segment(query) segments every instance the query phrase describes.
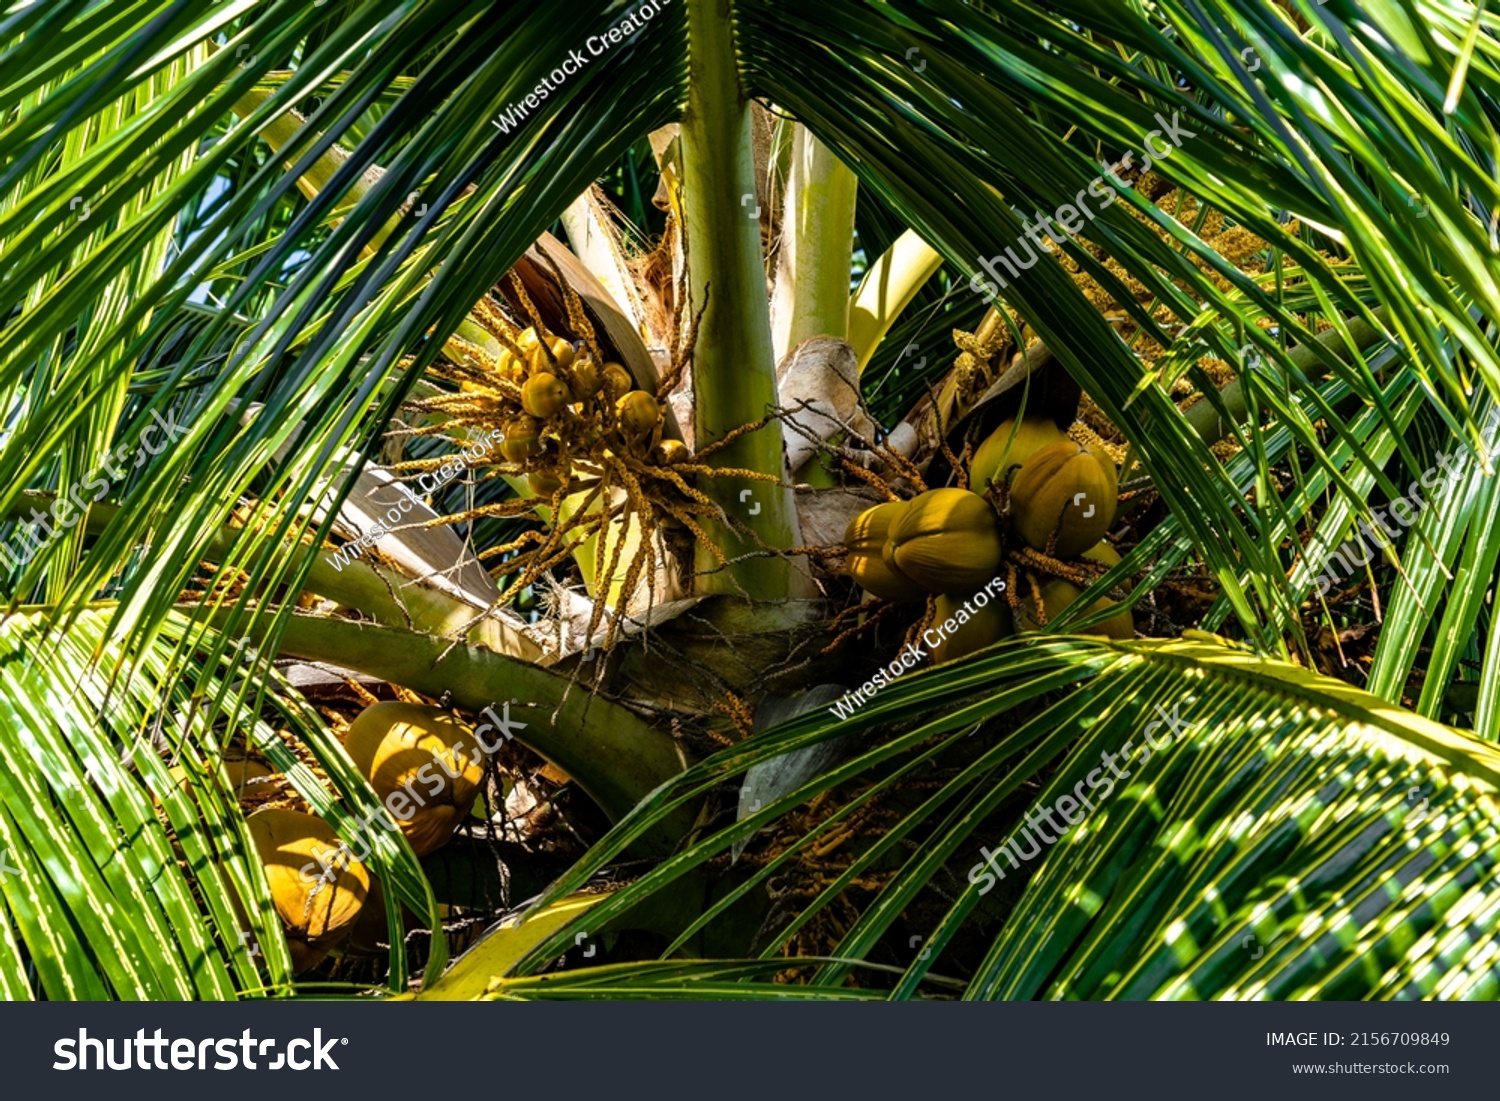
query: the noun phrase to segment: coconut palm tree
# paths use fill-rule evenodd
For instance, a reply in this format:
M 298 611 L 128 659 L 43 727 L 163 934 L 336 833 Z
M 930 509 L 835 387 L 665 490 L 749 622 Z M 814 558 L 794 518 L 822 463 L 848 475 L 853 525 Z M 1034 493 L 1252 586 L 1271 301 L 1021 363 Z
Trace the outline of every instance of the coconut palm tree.
M 0 269 L 4 618 L 0 623 L 0 995 L 21 998 L 222 998 L 370 988 L 435 997 L 1484 997 L 1494 994 L 1500 630 L 1493 603 L 1498 532 L 1495 19 L 1471 3 L 882 3 L 580 0 L 554 12 L 472 0 L 222 4 L 58 0 L 8 8 L 0 27 Z M 1113 558 L 1098 569 L 1007 535 L 1000 570 L 1022 632 L 934 664 L 940 603 L 862 596 L 845 526 L 872 505 L 969 483 L 980 443 L 1021 414 L 1048 415 L 1119 466 Z M 557 867 L 516 846 L 492 895 L 441 853 L 419 860 L 341 744 L 339 720 L 309 686 L 356 675 L 499 727 L 572 779 L 588 852 Z M 379 965 L 297 971 L 247 820 L 249 759 L 328 825 L 382 889 L 364 900 Z M 966 569 L 972 542 L 956 539 L 935 568 Z M 1086 635 L 1128 610 L 1134 638 Z M 1020 507 L 1004 478 L 986 492 L 1003 516 Z M 1055 606 L 1042 590 L 1059 581 L 1087 591 Z M 455 915 L 491 929 L 450 944 Z M 484 816 L 505 798 L 492 774 Z

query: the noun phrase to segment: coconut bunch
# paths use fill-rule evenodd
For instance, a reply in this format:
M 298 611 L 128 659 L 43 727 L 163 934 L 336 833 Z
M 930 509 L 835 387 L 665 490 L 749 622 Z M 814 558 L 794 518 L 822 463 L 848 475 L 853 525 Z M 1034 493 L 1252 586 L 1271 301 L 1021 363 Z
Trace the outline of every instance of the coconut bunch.
M 343 847 L 329 822 L 286 804 L 300 804 L 300 799 L 288 799 L 288 785 L 283 774 L 251 756 L 225 756 L 219 763 L 219 784 L 239 800 L 255 853 L 263 868 L 294 968 L 301 973 L 318 964 L 350 935 L 373 889 L 378 887 L 364 865 Z M 192 790 L 185 766 L 173 764 L 167 772 L 184 793 Z M 239 909 L 242 932 L 249 937 L 249 918 Z
M 1023 418 L 1002 423 L 977 451 L 969 472 L 1009 516 L 1010 525 L 1023 544 L 1017 556 L 1022 570 L 1012 570 L 1011 598 L 1017 602 L 1020 630 L 1038 630 L 1078 600 L 1089 582 L 1121 560 L 1105 538 L 1119 508 L 1116 464 L 1104 449 L 1080 443 L 1062 434 L 1050 418 Z M 1134 637 L 1133 624 L 1128 610 L 1086 631 L 1116 638 Z M 1105 597 L 1088 608 L 1091 612 L 1114 605 Z M 1090 573 L 1088 562 L 1100 567 Z
M 917 404 L 899 427 L 917 442 L 906 463 L 888 463 L 886 491 L 894 500 L 861 513 L 846 528 L 844 572 L 868 593 L 886 601 L 929 600 L 924 623 L 961 619 L 960 635 L 934 651 L 938 661 L 962 655 L 1014 632 L 1040 629 L 1078 601 L 1087 586 L 1121 560 L 1105 539 L 1120 506 L 1117 459 L 1125 454 L 1124 437 L 1012 310 L 991 308 L 974 333 L 954 330 L 958 355 L 942 384 Z M 1084 244 L 1116 279 L 1109 290 L 1065 252 L 1053 256 L 1149 367 L 1166 351 L 1146 334 L 1115 295 L 1121 288 L 1170 332 L 1177 316 L 1098 246 Z M 1266 242 L 1150 175 L 1137 177 L 1134 185 L 1163 211 L 1193 226 L 1204 241 L 1248 275 L 1262 272 Z M 974 588 L 1000 572 L 1007 580 L 1004 610 L 974 608 Z M 972 451 L 960 448 L 954 426 L 994 423 L 1005 417 Z M 1130 613 L 1123 612 L 1086 631 L 1117 638 L 1134 636 Z M 1234 378 L 1233 366 L 1207 355 L 1197 362 L 1218 386 Z M 1231 287 L 1228 278 L 1194 255 L 1192 262 L 1222 290 Z M 1184 408 L 1198 397 L 1189 379 L 1180 377 L 1173 388 Z M 940 481 L 955 477 L 960 487 L 928 490 L 921 478 Z M 1169 231 L 1138 212 L 1130 212 L 1166 241 Z M 1107 597 L 1090 605 L 1090 613 L 1114 606 Z
M 1077 601 L 1088 584 L 1121 560 L 1105 539 L 1119 507 L 1116 464 L 1103 450 L 1071 440 L 1048 414 L 1032 414 L 1003 421 L 977 448 L 963 478 L 969 486 L 928 489 L 909 500 L 888 502 L 863 511 L 847 527 L 845 571 L 867 594 L 892 602 L 930 600 L 926 623 L 956 622 L 959 630 L 946 635 L 932 654 L 937 662 L 959 658 L 1018 631 L 1037 631 Z M 1115 638 L 1133 638 L 1132 618 L 1126 610 L 1087 631 Z M 979 598 L 998 579 L 1005 580 L 1005 602 Z M 1115 603 L 1106 597 L 1092 604 L 1091 612 Z
M 223 760 L 222 766 L 244 812 L 252 845 L 266 876 L 275 912 L 283 928 L 294 969 L 301 973 L 323 961 L 332 952 L 364 937 L 362 930 L 384 931 L 384 921 L 368 911 L 380 911 L 380 882 L 326 821 L 283 801 L 284 778 L 262 763 L 247 757 Z M 475 732 L 440 708 L 387 700 L 364 708 L 349 726 L 344 742 L 348 756 L 420 858 L 446 846 L 472 809 L 482 784 L 487 756 Z M 182 788 L 188 785 L 186 770 L 176 765 L 168 771 Z M 374 832 L 384 825 L 377 821 L 363 828 Z
M 234 746 L 215 767 L 220 788 L 233 794 L 244 814 L 254 855 L 262 865 L 277 916 L 282 926 L 294 970 L 300 973 L 316 965 L 349 936 L 376 885 L 368 870 L 343 847 L 333 829 L 323 820 L 296 807 L 301 805 L 283 775 Z M 178 763 L 167 770 L 178 788 L 187 793 L 192 789 L 187 767 Z M 243 935 L 249 936 L 250 922 L 236 903 Z

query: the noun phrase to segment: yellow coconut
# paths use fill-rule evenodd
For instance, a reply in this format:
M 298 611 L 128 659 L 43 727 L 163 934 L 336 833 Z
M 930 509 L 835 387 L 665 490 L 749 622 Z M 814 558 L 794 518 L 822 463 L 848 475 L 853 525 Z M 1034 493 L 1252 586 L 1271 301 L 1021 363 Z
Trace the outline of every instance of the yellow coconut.
M 983 493 L 992 481 L 1003 482 L 1012 469 L 1025 463 L 1038 451 L 1049 445 L 1066 441 L 1066 436 L 1049 416 L 1042 414 L 1023 417 L 1019 422 L 1013 418 L 1005 421 L 980 444 L 971 461 L 969 469 L 969 486 L 976 492 Z
M 1049 624 L 1083 595 L 1083 589 L 1065 579 L 1053 578 L 1041 586 L 1044 613 Z M 1079 633 L 1105 636 L 1110 638 L 1126 640 L 1134 638 L 1133 620 L 1129 611 L 1125 610 L 1099 624 L 1081 629 Z M 1042 629 L 1032 596 L 1028 594 L 1022 601 L 1017 626 L 1020 631 L 1036 631 Z M 1115 607 L 1115 601 L 1102 597 L 1089 606 L 1089 613 Z
M 540 436 L 542 425 L 535 417 L 523 414 L 509 418 L 502 426 L 501 452 L 508 461 L 521 462 L 539 453 L 544 449 Z
M 967 593 L 983 586 L 996 576 L 1002 557 L 1001 533 L 998 518 L 989 503 L 975 492 L 955 488 L 930 490 L 911 500 L 891 524 L 885 552 L 885 563 L 929 592 Z
M 358 917 L 341 949 L 343 955 L 366 956 L 383 956 L 388 953 L 390 936 L 383 889 L 380 880 L 372 876 L 370 890 Z M 410 910 L 402 906 L 403 924 L 408 932 L 422 926 Z
M 875 506 L 862 512 L 849 523 L 845 535 L 845 542 L 848 549 L 845 561 L 845 571 L 860 587 L 877 596 L 900 601 L 918 600 L 925 596 L 924 590 L 887 563 L 884 554 L 890 524 L 906 508 L 906 502 L 897 501 Z
M 242 807 L 252 808 L 267 801 L 279 793 L 280 788 L 276 781 L 279 775 L 267 765 L 250 758 L 226 759 L 223 763 L 229 777 L 230 788 Z
M 1122 558 L 1107 541 L 1101 541 L 1093 547 L 1083 552 L 1081 557 L 1095 561 L 1111 568 L 1121 562 Z
M 519 377 L 513 380 L 521 383 L 529 372 L 536 356 L 539 354 L 540 337 L 534 327 L 528 327 L 520 332 L 513 342 L 520 355 L 515 359 Z
M 399 824 L 418 857 L 434 851 L 447 842 L 474 802 L 482 779 L 485 754 L 470 729 L 442 709 L 385 700 L 365 709 L 351 723 L 345 744 L 349 757 Z
M 631 390 L 634 384 L 634 380 L 628 371 L 620 364 L 616 362 L 608 362 L 603 365 L 601 374 L 604 392 L 611 401 L 617 401 Z
M 277 913 L 286 931 L 288 946 L 295 970 L 303 971 L 318 963 L 351 932 L 369 895 L 372 880 L 365 866 L 340 847 L 339 838 L 329 826 L 316 816 L 290 810 L 262 810 L 245 820 L 265 872 Z
M 550 497 L 560 489 L 563 483 L 554 473 L 545 471 L 538 471 L 528 474 L 528 484 L 532 493 L 536 495 Z
M 1010 501 L 1012 522 L 1023 539 L 1036 550 L 1046 550 L 1055 534 L 1054 553 L 1059 557 L 1075 557 L 1100 541 L 1113 523 L 1117 507 L 1117 477 L 1113 461 L 1102 453 L 1069 440 L 1041 448 L 1018 470 L 1011 484 Z
M 524 382 L 526 377 L 528 368 L 526 362 L 519 359 L 507 348 L 500 355 L 497 365 L 497 372 L 503 378 L 518 385 Z
M 1080 557 L 1100 563 L 1108 568 L 1112 568 L 1123 560 L 1121 556 L 1107 541 L 1102 541 L 1093 547 L 1083 552 Z M 1119 584 L 1128 590 L 1130 586 L 1129 581 L 1123 581 Z
M 575 353 L 571 343 L 562 337 L 553 336 L 536 342 L 535 346 L 529 350 L 529 362 L 532 373 L 555 373 L 567 367 L 573 362 Z M 547 355 L 547 349 L 551 351 L 551 357 Z M 542 347 L 545 342 L 546 350 Z
M 542 420 L 556 415 L 573 399 L 567 384 L 551 373 L 541 372 L 532 376 L 521 388 L 521 402 L 525 412 Z
M 603 384 L 603 377 L 600 367 L 590 358 L 584 357 L 574 361 L 567 373 L 570 383 L 570 389 L 575 397 L 583 399 L 590 398 L 599 392 Z
M 681 441 L 670 439 L 663 439 L 652 448 L 651 459 L 657 465 L 662 466 L 675 465 L 689 460 L 691 456 L 688 448 Z
M 950 661 L 966 656 L 1015 633 L 1014 618 L 1004 593 L 991 593 L 984 607 L 975 607 L 973 594 L 967 597 L 941 593 L 935 600 L 935 612 L 932 632 L 943 636 L 942 641 L 930 650 L 934 663 Z M 956 621 L 957 627 L 950 632 L 945 629 L 949 621 Z
M 660 415 L 659 405 L 653 396 L 641 390 L 635 390 L 626 394 L 619 399 L 616 406 L 616 415 L 623 434 L 629 439 L 638 440 L 647 436 L 655 429 Z

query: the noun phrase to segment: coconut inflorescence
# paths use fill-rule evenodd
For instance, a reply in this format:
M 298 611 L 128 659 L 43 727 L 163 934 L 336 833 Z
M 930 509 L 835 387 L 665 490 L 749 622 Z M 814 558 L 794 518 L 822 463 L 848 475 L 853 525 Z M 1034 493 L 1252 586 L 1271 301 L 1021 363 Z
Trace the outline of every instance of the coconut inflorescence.
M 629 371 L 617 361 L 600 361 L 593 352 L 558 335 L 541 335 L 535 326 L 521 330 L 501 356 L 496 373 L 507 385 L 488 391 L 503 406 L 501 453 L 508 462 L 523 466 L 535 494 L 548 497 L 575 476 L 589 477 L 592 467 L 605 453 L 661 465 L 683 461 L 690 456 L 681 441 L 662 441 L 664 415 L 658 396 L 637 387 Z M 674 444 L 663 461 L 654 450 L 661 442 Z M 483 387 L 465 382 L 464 392 L 479 392 Z
M 628 369 L 616 361 L 602 361 L 600 348 L 591 331 L 580 344 L 532 326 L 505 335 L 500 355 L 466 371 L 460 385 L 461 394 L 482 396 L 501 432 L 500 452 L 506 462 L 521 467 L 520 476 L 542 475 L 531 480 L 534 494 L 550 497 L 554 480 L 566 487 L 579 479 L 589 479 L 607 455 L 655 463 L 653 448 L 662 438 L 664 413 L 656 395 L 638 388 Z
M 699 454 L 678 438 L 670 396 L 680 388 L 691 366 L 699 328 L 695 325 L 656 363 L 634 339 L 619 346 L 556 264 L 546 300 L 535 299 L 536 282 L 511 272 L 508 310 L 487 297 L 475 305 L 471 332 L 429 368 L 432 374 L 458 386 L 411 400 L 411 409 L 436 421 L 419 432 L 476 430 L 497 443 L 466 462 L 480 482 L 501 476 L 520 494 L 467 503 L 455 515 L 464 521 L 536 515 L 543 523 L 481 553 L 506 563 L 494 571 L 508 580 L 498 602 L 516 599 L 549 572 L 574 566 L 582 573 L 594 607 L 586 629 L 592 637 L 607 618 L 606 648 L 619 628 L 607 613 L 617 600 L 648 599 L 652 584 L 705 548 L 724 565 L 730 561 L 711 533 L 726 518 L 720 502 L 702 487 L 715 479 L 778 482 L 777 476 L 707 460 L 731 438 L 709 442 Z M 416 476 L 440 467 L 445 459 L 425 454 L 390 464 L 399 475 Z M 688 583 L 675 573 L 667 583 L 674 587 Z M 633 348 L 641 358 L 625 360 Z

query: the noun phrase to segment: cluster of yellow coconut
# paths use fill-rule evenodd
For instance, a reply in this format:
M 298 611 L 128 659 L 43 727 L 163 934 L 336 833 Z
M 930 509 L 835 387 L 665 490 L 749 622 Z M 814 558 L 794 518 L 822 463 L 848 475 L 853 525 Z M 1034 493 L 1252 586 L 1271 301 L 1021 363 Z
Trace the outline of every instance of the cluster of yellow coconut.
M 418 856 L 425 856 L 446 844 L 472 807 L 482 782 L 484 755 L 470 729 L 439 708 L 389 701 L 367 707 L 351 724 L 344 746 L 355 767 L 366 778 Z M 364 849 L 365 842 L 343 845 L 333 829 L 318 816 L 294 810 L 273 808 L 258 811 L 247 818 L 249 832 L 264 868 L 277 913 L 284 927 L 294 967 L 299 972 L 315 965 L 351 936 L 372 898 L 378 898 L 378 885 L 356 852 Z M 362 827 L 366 830 L 385 828 L 389 823 L 372 819 Z
M 683 461 L 689 452 L 681 441 L 661 439 L 662 410 L 653 394 L 634 388 L 631 374 L 618 362 L 597 363 L 587 352 L 580 353 L 564 337 L 539 335 L 533 326 L 522 331 L 511 348 L 500 353 L 498 375 L 519 389 L 520 412 L 503 420 L 501 451 L 510 462 L 533 464 L 540 459 L 544 464 L 527 474 L 533 493 L 550 496 L 564 484 L 568 471 L 560 453 L 555 464 L 546 464 L 548 432 L 559 438 L 559 430 L 576 421 L 593 443 L 608 435 L 609 446 L 650 459 L 661 466 Z M 465 382 L 464 390 L 475 386 Z
M 869 594 L 897 601 L 923 600 L 936 593 L 936 620 L 945 622 L 978 590 L 1000 575 L 1006 563 L 1007 530 L 1040 555 L 1055 561 L 1086 559 L 1111 567 L 1121 559 L 1103 539 L 1115 517 L 1119 498 L 1114 462 L 1104 453 L 1069 439 L 1048 416 L 1030 416 L 1003 422 L 978 448 L 969 466 L 969 488 L 932 489 L 909 500 L 878 505 L 856 516 L 847 529 L 845 571 Z M 1008 586 L 1009 606 L 995 600 L 970 617 L 958 633 L 947 638 L 933 655 L 937 662 L 961 657 L 1018 630 L 1037 630 L 1082 596 L 1082 588 L 1066 578 L 1026 572 L 1024 584 Z M 1114 638 L 1133 638 L 1133 625 L 1128 610 L 1088 630 Z M 1091 611 L 1114 603 L 1106 599 L 1092 604 Z

